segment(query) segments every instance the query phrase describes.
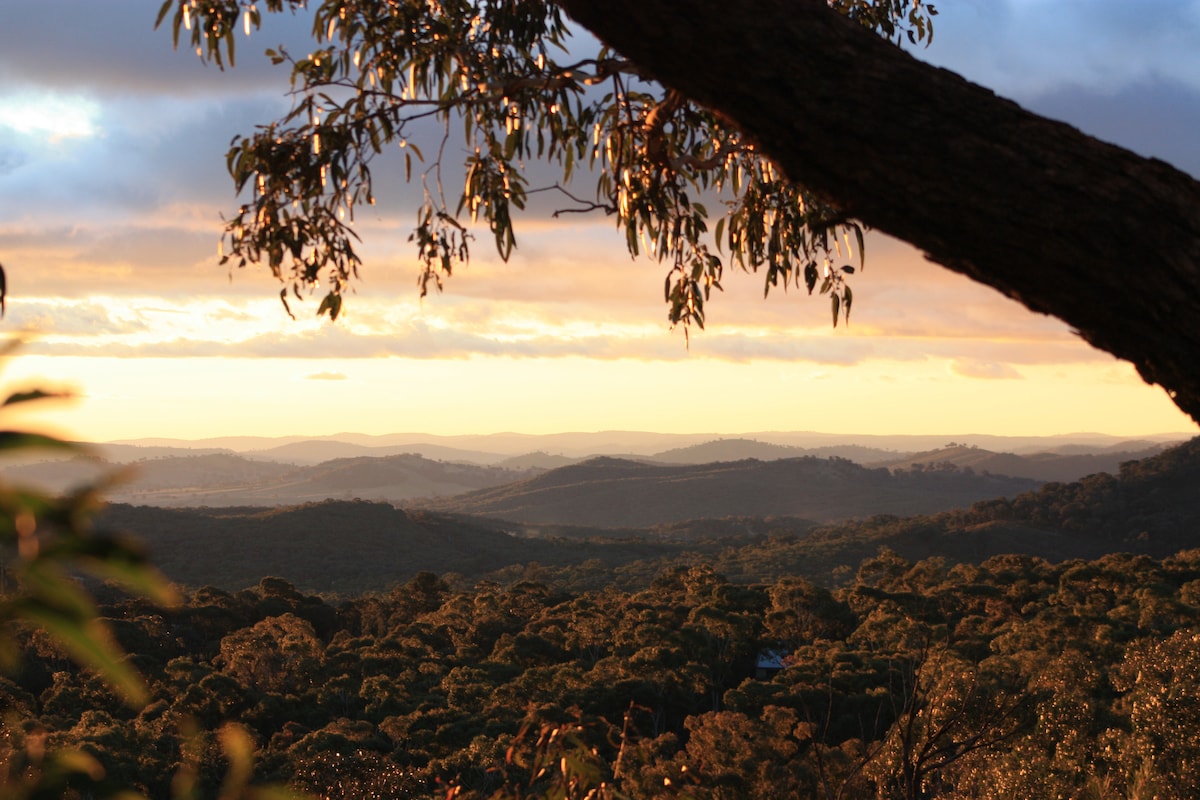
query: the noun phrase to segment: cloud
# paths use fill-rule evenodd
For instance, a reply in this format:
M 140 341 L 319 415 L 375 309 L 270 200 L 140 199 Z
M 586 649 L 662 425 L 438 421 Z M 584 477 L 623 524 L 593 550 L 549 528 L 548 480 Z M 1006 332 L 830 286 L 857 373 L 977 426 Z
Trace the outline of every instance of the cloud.
M 40 139 L 54 143 L 64 139 L 89 137 L 96 134 L 96 118 L 99 113 L 99 105 L 88 98 L 77 96 L 39 95 L 31 93 L 19 94 L 5 96 L 0 106 L 0 126 L 36 141 Z
M 1054 118 L 1067 121 L 1096 137 L 1119 145 L 1145 156 L 1159 158 L 1200 179 L 1200 149 L 1195 131 L 1200 130 L 1200 85 L 1191 85 L 1175 80 L 1148 78 L 1119 88 L 1082 89 L 1075 87 L 1058 88 L 1030 99 L 1026 104 L 1033 111 Z
M 41 224 L 68 219 L 75 223 L 102 220 L 153 218 L 174 207 L 202 209 L 214 237 L 220 229 L 220 214 L 236 208 L 235 188 L 225 170 L 225 154 L 232 136 L 252 131 L 254 125 L 276 114 L 281 106 L 253 99 L 229 100 L 216 104 L 189 104 L 176 99 L 142 98 L 116 101 L 103 106 L 96 135 L 65 141 L 54 147 L 34 147 L 22 144 L 0 183 L 0 206 L 4 206 L 5 220 Z
M 131 313 L 121 304 L 98 301 L 63 302 L 36 298 L 30 299 L 18 296 L 8 298 L 6 322 L 11 329 L 25 331 L 34 336 L 73 337 L 127 336 L 143 333 L 149 329 L 147 322 L 136 314 Z
M 145 299 L 121 304 L 110 299 L 94 305 L 42 303 L 43 317 L 81 320 L 72 330 L 56 330 L 31 346 L 31 352 L 46 355 L 99 355 L 129 358 L 226 358 L 230 356 L 313 360 L 399 358 L 426 360 L 464 360 L 479 357 L 529 359 L 587 358 L 600 361 L 629 360 L 660 362 L 711 360 L 740 363 L 771 361 L 840 367 L 877 361 L 917 363 L 946 359 L 964 362 L 998 377 L 998 364 L 1073 364 L 1112 361 L 1110 357 L 1077 341 L 1015 340 L 921 336 L 886 336 L 844 328 L 792 329 L 760 325 L 728 325 L 692 332 L 689 346 L 681 334 L 651 325 L 619 323 L 606 320 L 555 322 L 540 317 L 536 306 L 494 314 L 485 324 L 464 325 L 458 317 L 418 311 L 399 313 L 395 307 L 372 306 L 335 324 L 309 317 L 293 322 L 282 317 L 271 300 L 255 301 L 239 308 L 228 301 L 199 300 L 179 306 L 160 307 Z M 85 323 L 80 309 L 90 308 L 97 321 Z
M 938 6 L 940 13 L 934 20 L 935 39 L 931 48 L 915 50 L 914 55 L 949 68 L 1000 93 L 1019 100 L 1070 87 L 1109 92 L 1164 77 L 1200 90 L 1200 51 L 1194 44 L 1200 37 L 1200 3 L 1195 0 L 1012 0 L 960 0 Z
M 955 359 L 951 365 L 952 372 L 968 378 L 993 379 L 1019 379 L 1023 376 L 1009 364 L 992 361 L 983 361 L 967 359 Z
M 248 40 L 238 32 L 236 79 L 212 66 L 205 67 L 191 51 L 183 34 L 179 50 L 173 49 L 169 22 L 156 32 L 153 27 L 159 3 L 133 2 L 80 3 L 75 0 L 40 0 L 36 3 L 21 3 L 5 7 L 5 45 L 0 54 L 0 82 L 7 86 L 20 85 L 104 95 L 147 93 L 191 94 L 257 90 L 266 86 L 285 87 L 287 70 L 271 66 L 262 51 L 281 42 L 302 53 L 312 48 L 310 14 L 265 14 L 263 29 Z
M 49 147 L 0 125 L 0 257 L 8 271 L 13 324 L 39 325 L 47 334 L 32 345 L 41 353 L 141 357 L 358 359 L 589 358 L 598 360 L 774 362 L 837 366 L 879 361 L 913 363 L 948 359 L 960 376 L 1020 378 L 1013 365 L 1072 364 L 1112 360 L 1079 341 L 1058 320 L 1031 313 L 998 293 L 930 263 L 913 249 L 880 235 L 868 238 L 866 270 L 854 276 L 855 305 L 850 325 L 830 329 L 827 298 L 776 290 L 764 301 L 762 277 L 726 272 L 725 289 L 710 302 L 707 331 L 693 330 L 689 349 L 680 331 L 669 332 L 661 290 L 668 267 L 647 258 L 631 260 L 610 218 L 547 219 L 555 199 L 543 194 L 517 222 L 518 250 L 507 264 L 497 257 L 486 227 L 477 228 L 472 263 L 448 281 L 445 294 L 417 301 L 411 231 L 417 189 L 404 183 L 398 148 L 372 162 L 380 205 L 359 211 L 363 275 L 337 326 L 314 321 L 316 302 L 292 305 L 301 322 L 288 321 L 277 300 L 279 285 L 263 268 L 232 272 L 216 263 L 221 214 L 237 206 L 223 156 L 231 138 L 286 111 L 286 70 L 267 68 L 259 53 L 282 38 L 308 48 L 308 18 L 269 16 L 273 30 L 240 44 L 238 68 L 224 73 L 198 64 L 193 54 L 171 50 L 169 32 L 150 30 L 156 4 L 126 2 L 89 7 L 70 0 L 16 5 L 5 17 L 6 48 L 0 54 L 0 83 L 6 92 L 80 98 L 89 105 L 90 134 Z M 921 53 L 1085 130 L 1200 174 L 1194 131 L 1200 129 L 1199 2 L 1103 0 L 963 0 L 939 10 L 937 45 Z M 452 167 L 444 178 L 450 189 L 460 180 Z M 451 147 L 449 165 L 462 155 Z
M 325 371 L 323 372 L 312 373 L 305 376 L 305 380 L 326 381 L 343 381 L 348 379 L 346 374 L 339 372 Z
M 268 273 L 247 270 L 231 283 L 229 267 L 218 265 L 215 228 L 193 228 L 188 219 L 189 209 L 182 208 L 170 219 L 127 216 L 108 224 L 83 219 L 76 223 L 61 220 L 23 221 L 0 226 L 0 246 L 14 302 L 24 297 L 86 298 L 97 294 L 136 296 L 234 296 L 241 294 L 264 298 L 279 292 Z
M 308 18 L 268 15 L 270 30 L 247 42 L 239 37 L 239 65 L 226 73 L 201 66 L 191 53 L 171 50 L 169 32 L 150 30 L 156 4 L 114 3 L 102 12 L 65 0 L 15 6 L 4 22 L 13 45 L 0 54 L 0 75 L 14 78 L 4 85 L 99 98 L 98 134 L 59 151 L 0 150 L 0 252 L 23 294 L 85 297 L 100 291 L 113 296 L 275 297 L 279 286 L 260 268 L 231 273 L 216 263 L 220 216 L 237 205 L 223 159 L 230 138 L 278 115 L 285 107 L 286 71 L 264 67 L 258 53 L 281 38 L 308 47 Z M 1189 50 L 1176 58 L 1151 47 L 1110 57 L 1160 65 L 1160 72 L 1138 66 L 1129 82 L 1080 82 L 1076 54 L 1116 40 L 1161 42 L 1167 54 L 1195 27 L 1197 3 L 1148 0 L 1132 11 L 1124 0 L 1046 4 L 1029 0 L 963 0 L 939 14 L 937 44 L 924 54 L 964 69 L 974 64 L 1001 65 L 1045 113 L 1082 121 L 1102 134 L 1191 169 L 1200 157 L 1191 134 L 1200 124 Z M 534 317 L 549 327 L 641 325 L 670 342 L 661 290 L 667 267 L 650 259 L 631 260 L 610 220 L 599 217 L 550 223 L 543 209 L 518 219 L 519 249 L 507 265 L 496 257 L 486 228 L 477 229 L 472 265 L 448 281 L 446 294 L 425 299 L 424 310 L 454 326 L 489 326 L 512 316 Z M 917 252 L 873 236 L 867 247 L 867 271 L 855 276 L 854 334 L 919 340 L 939 337 L 1064 342 L 1073 340 L 1061 323 L 1029 312 L 968 280 L 927 264 Z M 364 236 L 362 280 L 346 303 L 350 319 L 380 316 L 374 309 L 392 301 L 407 314 L 415 300 L 416 261 L 408 241 L 416 190 L 402 181 L 398 150 L 390 149 L 373 163 L 381 205 L 361 211 L 357 229 Z M 730 326 L 786 329 L 783 341 L 731 337 L 714 344 L 728 354 L 803 351 L 795 332 L 820 333 L 828 329 L 828 302 L 794 290 L 762 299 L 762 278 L 731 273 L 709 306 L 709 337 Z M 1062 59 L 1046 64 L 1046 40 L 1053 39 Z M 1025 74 L 1044 76 L 1042 83 L 1019 83 Z M 603 341 L 603 336 L 579 336 L 578 341 Z

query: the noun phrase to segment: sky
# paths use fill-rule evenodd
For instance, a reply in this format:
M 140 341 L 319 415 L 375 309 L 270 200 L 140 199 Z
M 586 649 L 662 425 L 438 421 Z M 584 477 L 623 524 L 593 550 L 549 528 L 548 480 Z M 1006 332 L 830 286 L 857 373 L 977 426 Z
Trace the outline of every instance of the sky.
M 609 219 L 575 218 L 563 223 L 538 214 L 518 221 L 518 251 L 502 264 L 480 235 L 469 267 L 454 274 L 443 294 L 419 299 L 409 234 L 417 190 L 398 174 L 375 173 L 382 201 L 355 223 L 362 238 L 363 275 L 337 323 L 315 317 L 319 296 L 284 313 L 271 276 L 218 265 L 220 217 L 237 206 L 223 158 L 231 139 L 285 112 L 288 75 L 260 55 L 281 41 L 304 42 L 304 20 L 271 17 L 262 31 L 238 43 L 238 67 L 221 73 L 152 28 L 159 0 L 43 0 L 0 7 L 0 260 L 7 272 L 9 296 L 3 335 L 26 340 L 0 377 L 9 390 L 35 385 L 71 390 L 76 398 L 20 420 L 93 441 L 164 437 L 420 432 L 440 434 L 636 430 L 682 433 L 805 430 L 839 433 L 1048 435 L 1092 431 L 1123 436 L 1195 431 L 1195 425 L 1128 365 L 1086 345 L 1063 325 L 926 261 L 912 248 L 877 234 L 868 237 L 865 270 L 853 278 L 854 310 L 849 326 L 831 327 L 827 300 L 776 291 L 764 301 L 758 275 L 733 275 L 709 306 L 708 327 L 689 336 L 668 326 L 662 296 L 664 266 L 630 258 Z M 937 5 L 934 45 L 915 53 L 1033 109 L 1200 177 L 1200 0 L 945 0 Z

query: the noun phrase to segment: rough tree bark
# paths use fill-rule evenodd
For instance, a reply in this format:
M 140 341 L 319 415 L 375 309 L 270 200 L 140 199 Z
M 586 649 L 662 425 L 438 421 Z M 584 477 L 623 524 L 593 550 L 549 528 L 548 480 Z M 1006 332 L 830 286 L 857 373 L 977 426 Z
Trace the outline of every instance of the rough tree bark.
M 921 62 L 829 9 L 823 0 L 693 0 L 685 5 L 665 0 L 555 0 L 577 21 L 655 78 L 730 119 L 798 182 L 868 225 L 919 247 L 931 260 L 995 288 L 1033 310 L 1063 319 L 1091 344 L 1133 363 L 1146 381 L 1162 385 L 1180 408 L 1200 423 L 1200 183 L 1171 166 L 1096 140 L 1069 126 L 1034 115 L 951 72 Z

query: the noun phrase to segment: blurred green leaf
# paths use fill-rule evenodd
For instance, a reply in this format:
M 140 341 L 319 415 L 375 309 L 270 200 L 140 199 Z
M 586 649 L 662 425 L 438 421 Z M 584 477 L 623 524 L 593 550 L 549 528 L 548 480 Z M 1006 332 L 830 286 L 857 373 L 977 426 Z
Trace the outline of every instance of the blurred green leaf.
M 19 449 L 47 449 L 64 450 L 79 453 L 88 453 L 88 448 L 80 443 L 70 442 L 49 435 L 8 430 L 2 430 L 0 434 L 0 451 Z
M 54 765 L 57 769 L 67 773 L 75 773 L 85 775 L 94 781 L 99 781 L 104 777 L 105 771 L 102 765 L 95 757 L 81 750 L 66 749 L 56 751 L 53 755 Z
M 95 558 L 82 560 L 80 566 L 90 574 L 98 578 L 116 581 L 128 591 L 147 598 L 159 605 L 167 608 L 178 606 L 182 601 L 179 590 L 156 569 L 148 564 L 121 561 L 116 559 Z
M 50 398 L 67 398 L 71 396 L 67 393 L 57 392 L 48 392 L 38 389 L 22 392 L 17 392 L 10 395 L 0 404 L 0 406 L 9 406 L 27 402 Z
M 138 673 L 122 660 L 123 655 L 118 647 L 113 643 L 106 627 L 97 618 L 84 619 L 35 598 L 25 598 L 19 607 L 21 616 L 43 627 L 59 641 L 76 661 L 94 670 L 121 694 L 127 705 L 135 709 L 142 708 L 148 699 L 148 692 Z

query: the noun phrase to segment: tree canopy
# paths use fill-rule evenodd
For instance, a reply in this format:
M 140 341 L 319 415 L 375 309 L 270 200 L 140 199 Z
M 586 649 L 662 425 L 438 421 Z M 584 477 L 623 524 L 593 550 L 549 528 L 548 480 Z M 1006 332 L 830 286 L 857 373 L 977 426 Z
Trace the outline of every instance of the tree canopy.
M 937 556 L 915 563 L 884 549 L 831 589 L 795 577 L 738 583 L 705 566 L 676 565 L 651 574 L 637 587 L 576 591 L 530 579 L 457 588 L 429 572 L 381 593 L 334 599 L 312 595 L 276 576 L 234 593 L 202 586 L 170 610 L 109 592 L 99 609 L 143 673 L 151 701 L 140 711 L 125 706 L 90 673 L 68 669 L 61 648 L 36 629 L 17 633 L 24 668 L 0 680 L 0 700 L 15 711 L 0 722 L 0 792 L 6 797 L 296 798 L 249 783 L 251 755 L 261 776 L 288 790 L 334 800 L 369 798 L 795 798 L 1195 797 L 1200 788 L 1199 551 L 1186 551 L 1162 560 L 1121 554 L 1055 564 L 1023 554 L 954 565 Z
M 1200 184 L 1176 169 L 1093 139 L 1068 126 L 1038 117 L 947 71 L 919 62 L 897 44 L 929 42 L 935 8 L 922 0 L 703 0 L 682 11 L 663 0 L 452 0 L 448 2 L 323 0 L 312 9 L 314 49 L 304 55 L 271 49 L 272 59 L 291 68 L 293 106 L 287 115 L 232 143 L 227 165 L 244 202 L 226 222 L 223 259 L 238 266 L 264 262 L 284 283 L 281 299 L 325 285 L 319 313 L 340 314 L 343 293 L 360 266 L 351 225 L 356 208 L 374 202 L 372 161 L 391 146 L 404 149 L 405 179 L 420 181 L 425 197 L 413 233 L 423 294 L 470 257 L 471 223 L 483 218 L 503 258 L 517 245 L 514 218 L 534 192 L 553 191 L 563 199 L 559 213 L 600 212 L 613 216 L 632 254 L 647 253 L 669 266 L 664 288 L 671 322 L 704 325 L 704 304 L 730 267 L 761 271 L 767 290 L 782 283 L 829 295 L 834 323 L 848 316 L 854 297 L 846 278 L 861 264 L 864 224 L 908 241 L 942 264 L 1070 324 L 1086 341 L 1132 362 L 1147 381 L 1161 384 L 1181 409 L 1200 420 L 1199 334 Z M 306 7 L 306 0 L 165 0 L 159 15 L 205 59 L 232 65 L 237 34 L 260 26 L 262 14 Z M 450 142 L 460 136 L 467 153 L 462 191 L 444 185 L 441 168 Z M 427 158 L 409 138 L 430 119 L 442 125 L 442 143 Z M 552 163 L 562 179 L 545 185 L 531 183 L 530 164 Z M 585 53 L 591 41 L 572 22 L 594 34 L 602 44 Z

